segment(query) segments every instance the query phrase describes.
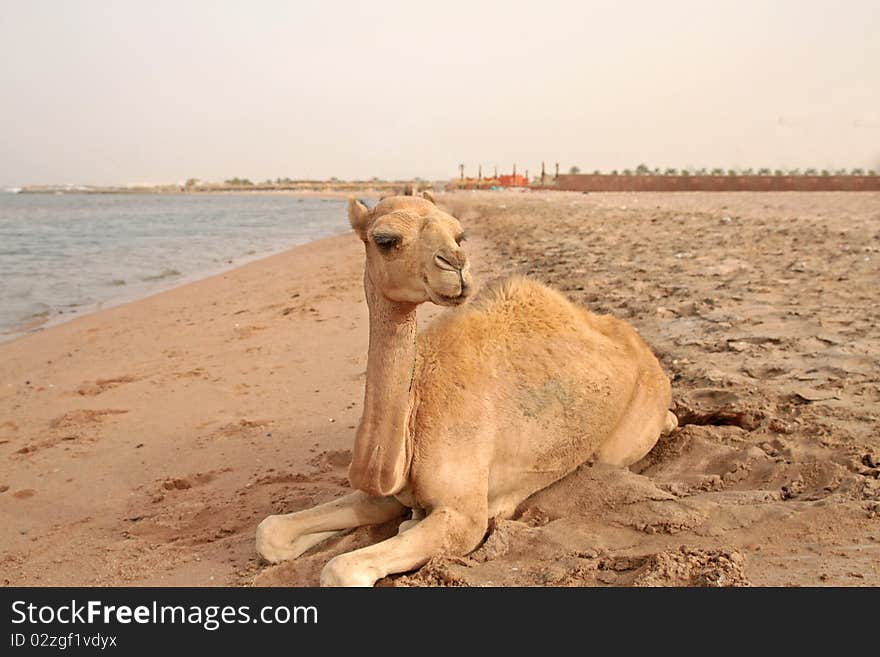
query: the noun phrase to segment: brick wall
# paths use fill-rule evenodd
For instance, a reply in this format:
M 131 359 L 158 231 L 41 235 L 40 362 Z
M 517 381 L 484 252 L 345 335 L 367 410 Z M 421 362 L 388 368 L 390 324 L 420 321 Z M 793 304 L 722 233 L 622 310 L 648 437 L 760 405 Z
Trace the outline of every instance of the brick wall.
M 581 174 L 577 175 L 559 175 L 556 187 L 549 188 L 567 191 L 880 191 L 880 176 L 727 176 L 605 175 Z

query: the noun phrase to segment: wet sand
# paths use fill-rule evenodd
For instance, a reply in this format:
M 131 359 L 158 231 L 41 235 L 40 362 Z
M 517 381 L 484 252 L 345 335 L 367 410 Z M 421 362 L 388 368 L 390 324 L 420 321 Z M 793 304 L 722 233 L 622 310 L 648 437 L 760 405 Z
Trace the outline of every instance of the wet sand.
M 466 558 L 437 558 L 416 573 L 381 582 L 399 585 L 880 585 L 880 294 L 880 193 L 766 193 L 581 194 L 549 193 L 459 193 L 443 197 L 473 237 L 468 247 L 479 279 L 518 271 L 550 283 L 596 311 L 613 313 L 635 324 L 673 378 L 675 409 L 682 425 L 630 471 L 586 467 L 525 503 L 515 519 L 495 523 L 484 546 Z M 353 234 L 324 240 L 143 300 L 97 313 L 0 345 L 0 577 L 6 585 L 96 584 L 261 585 L 315 584 L 318 569 L 333 555 L 392 533 L 393 527 L 361 529 L 314 549 L 298 561 L 267 568 L 253 554 L 253 528 L 267 514 L 305 508 L 347 492 L 346 465 L 362 402 L 367 336 L 366 311 L 361 291 L 362 248 Z M 425 321 L 441 310 L 425 307 Z

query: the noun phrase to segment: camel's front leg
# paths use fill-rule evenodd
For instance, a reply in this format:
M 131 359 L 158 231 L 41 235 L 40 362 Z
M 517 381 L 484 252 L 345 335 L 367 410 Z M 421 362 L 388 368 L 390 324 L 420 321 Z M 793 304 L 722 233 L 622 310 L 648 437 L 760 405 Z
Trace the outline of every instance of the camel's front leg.
M 424 565 L 431 557 L 443 553 L 463 555 L 475 549 L 484 536 L 487 526 L 487 519 L 485 513 L 472 517 L 449 508 L 438 508 L 417 524 L 398 535 L 377 544 L 335 557 L 321 571 L 321 586 L 371 586 L 379 579 L 387 575 L 409 571 Z
M 295 558 L 313 546 L 345 529 L 384 522 L 401 515 L 405 508 L 395 497 L 372 497 L 360 490 L 332 501 L 306 510 L 289 514 L 269 516 L 259 524 L 256 534 L 256 549 L 262 558 L 271 563 L 275 563 Z

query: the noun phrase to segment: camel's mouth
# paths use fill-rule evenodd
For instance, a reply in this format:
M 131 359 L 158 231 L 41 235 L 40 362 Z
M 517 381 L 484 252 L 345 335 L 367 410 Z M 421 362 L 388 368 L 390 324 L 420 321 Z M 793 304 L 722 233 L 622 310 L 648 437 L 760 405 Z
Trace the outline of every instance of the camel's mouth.
M 469 296 L 469 291 L 466 287 L 459 295 L 453 296 L 444 295 L 436 292 L 428 287 L 428 293 L 432 302 L 438 305 L 445 306 L 454 306 L 461 305 Z
M 426 273 L 422 277 L 423 285 L 428 298 L 434 303 L 441 306 L 457 306 L 463 304 L 471 295 L 474 289 L 469 272 L 456 270 L 455 272 L 447 271 L 442 272 L 443 276 L 436 278 L 433 282 Z M 452 275 L 456 275 L 457 281 L 450 280 Z M 447 294 L 443 292 L 454 292 L 454 294 Z

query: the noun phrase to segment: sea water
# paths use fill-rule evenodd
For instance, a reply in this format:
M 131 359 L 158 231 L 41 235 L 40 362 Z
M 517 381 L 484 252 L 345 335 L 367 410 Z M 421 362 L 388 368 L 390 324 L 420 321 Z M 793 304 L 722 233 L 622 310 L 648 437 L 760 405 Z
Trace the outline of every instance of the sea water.
M 320 238 L 348 230 L 344 200 L 264 194 L 32 194 L 0 193 L 0 341 L 78 314 L 139 298 Z

